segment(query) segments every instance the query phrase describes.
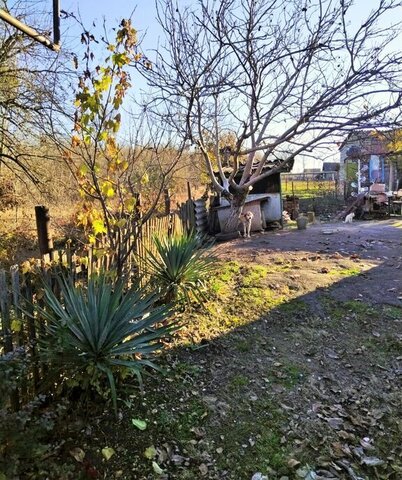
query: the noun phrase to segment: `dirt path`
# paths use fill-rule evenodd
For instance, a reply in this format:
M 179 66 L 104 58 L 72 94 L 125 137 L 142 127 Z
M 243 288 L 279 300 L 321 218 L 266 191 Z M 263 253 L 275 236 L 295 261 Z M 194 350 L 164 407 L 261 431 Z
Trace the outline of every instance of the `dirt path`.
M 333 289 L 332 293 L 336 299 L 343 300 L 361 298 L 370 303 L 374 303 L 402 306 L 402 220 L 390 220 L 386 221 L 356 222 L 351 224 L 335 223 L 309 226 L 307 230 L 299 231 L 295 229 L 254 235 L 251 239 L 242 239 L 221 245 L 216 249 L 220 257 L 228 259 L 239 259 L 245 261 L 256 261 L 260 263 L 269 263 L 272 258 L 280 253 L 290 256 L 303 256 L 308 253 L 323 254 L 328 255 L 338 253 L 345 257 L 354 256 L 358 259 L 368 260 L 372 264 L 378 267 L 370 269 L 358 283 L 353 279 L 348 282 L 343 282 Z

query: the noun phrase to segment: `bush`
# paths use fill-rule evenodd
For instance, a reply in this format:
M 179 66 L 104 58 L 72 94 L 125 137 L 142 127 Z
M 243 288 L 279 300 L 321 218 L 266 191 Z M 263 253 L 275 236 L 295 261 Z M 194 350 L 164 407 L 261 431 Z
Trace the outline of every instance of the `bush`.
M 90 278 L 87 288 L 73 285 L 71 281 L 64 279 L 60 281 L 62 303 L 49 287 L 45 287 L 45 307 L 39 312 L 47 321 L 47 335 L 41 346 L 41 359 L 49 364 L 49 372 L 56 373 L 58 378 L 51 380 L 61 388 L 65 386 L 69 388 L 78 387 L 87 392 L 105 394 L 105 384 L 108 384 L 115 412 L 117 408 L 116 381 L 134 373 L 140 381 L 143 367 L 157 368 L 149 357 L 164 346 L 162 341 L 175 327 L 166 323 L 171 309 L 166 305 L 155 307 L 155 301 L 159 299 L 153 294 L 143 295 L 141 291 L 134 289 L 125 292 L 122 281 L 114 284 L 105 275 Z
M 57 405 L 51 410 L 44 407 L 44 397 L 39 397 L 27 405 L 19 412 L 10 413 L 4 409 L 0 411 L 0 479 L 10 479 L 23 478 L 38 479 L 50 478 L 77 479 L 77 474 L 73 474 L 73 465 L 61 465 L 51 461 L 42 461 L 55 449 L 51 441 L 52 435 L 57 424 L 66 420 L 67 405 L 63 403 Z
M 17 391 L 21 384 L 22 380 L 27 376 L 29 365 L 29 358 L 26 354 L 23 348 L 18 348 L 4 355 L 0 355 L 0 409 L 10 407 L 10 400 Z M 17 407 L 17 405 L 12 405 L 13 409 Z M 16 396 L 14 400 L 16 401 Z
M 166 237 L 160 237 L 154 236 L 153 240 L 156 248 L 155 254 L 148 250 L 146 256 L 142 260 L 144 264 L 146 273 L 150 278 L 150 284 L 154 286 L 158 286 L 166 302 L 176 301 L 190 303 L 193 299 L 200 303 L 203 299 L 203 291 L 207 277 L 211 272 L 214 258 L 206 253 L 206 247 L 203 248 L 201 240 L 194 233 L 178 236 Z

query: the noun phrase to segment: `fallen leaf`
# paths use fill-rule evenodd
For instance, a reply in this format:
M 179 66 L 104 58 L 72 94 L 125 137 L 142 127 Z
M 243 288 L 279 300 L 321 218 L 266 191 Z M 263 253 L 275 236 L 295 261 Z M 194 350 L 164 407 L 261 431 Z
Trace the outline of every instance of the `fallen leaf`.
M 144 456 L 149 459 L 150 459 L 154 458 L 157 454 L 157 452 L 154 446 L 151 446 L 145 449 Z
M 344 422 L 343 421 L 341 418 L 327 418 L 327 421 L 332 428 L 336 429 L 340 429 Z
M 367 450 L 375 450 L 375 447 L 371 444 L 371 440 L 368 438 L 364 438 L 360 440 L 360 443 L 363 448 Z
M 115 453 L 115 451 L 114 449 L 109 447 L 104 447 L 106 448 L 103 448 L 101 452 L 102 452 L 103 457 L 108 461 Z
M 179 465 L 183 464 L 186 459 L 183 456 L 179 455 L 175 454 L 177 455 L 172 455 L 170 459 L 172 463 L 176 464 L 174 465 Z
M 161 468 L 154 460 L 152 463 L 152 467 L 155 473 L 159 475 L 162 475 L 164 472 L 162 468 L 161 470 Z
M 300 465 L 300 461 L 299 461 L 295 459 L 291 458 L 292 459 L 289 459 L 287 463 L 290 468 L 294 468 Z
M 132 424 L 140 430 L 143 431 L 147 428 L 147 424 L 146 422 L 139 419 L 132 419 Z
M 203 462 L 199 467 L 199 469 L 202 475 L 204 476 L 208 474 L 208 468 Z
M 81 448 L 77 447 L 76 447 L 72 449 L 71 449 L 69 453 L 77 462 L 82 463 L 85 457 L 85 453 Z
M 376 457 L 363 457 L 361 460 L 363 464 L 373 467 L 379 466 L 384 464 L 384 461 Z

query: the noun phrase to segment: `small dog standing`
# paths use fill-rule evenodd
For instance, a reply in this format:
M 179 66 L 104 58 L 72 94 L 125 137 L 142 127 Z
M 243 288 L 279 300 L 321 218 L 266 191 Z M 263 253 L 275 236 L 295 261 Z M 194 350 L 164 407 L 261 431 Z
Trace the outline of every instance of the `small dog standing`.
M 251 226 L 254 215 L 251 211 L 245 211 L 240 217 L 240 219 L 243 225 L 244 233 L 244 238 L 250 238 L 251 234 Z
M 347 215 L 346 216 L 344 220 L 344 223 L 352 223 L 354 216 L 355 218 L 355 214 L 356 213 L 352 212 Z

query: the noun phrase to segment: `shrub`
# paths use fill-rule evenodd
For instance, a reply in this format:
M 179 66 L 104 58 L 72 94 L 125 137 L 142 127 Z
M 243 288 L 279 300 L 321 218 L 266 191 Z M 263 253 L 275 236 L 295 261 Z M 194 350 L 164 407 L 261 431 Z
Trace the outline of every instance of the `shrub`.
M 153 240 L 156 248 L 156 254 L 148 250 L 144 259 L 142 259 L 147 274 L 150 278 L 150 284 L 158 286 L 162 293 L 166 302 L 176 301 L 189 303 L 193 300 L 201 302 L 203 298 L 203 291 L 207 277 L 211 272 L 214 259 L 211 255 L 206 254 L 206 248 L 202 246 L 202 241 L 193 233 L 176 236 L 167 237 L 169 236 L 160 237 L 154 236 Z
M 174 329 L 174 325 L 166 323 L 171 309 L 166 305 L 155 307 L 155 302 L 158 298 L 153 294 L 144 295 L 137 288 L 124 291 L 123 282 L 113 283 L 103 275 L 90 279 L 87 288 L 76 286 L 69 280 L 61 279 L 60 284 L 62 303 L 49 287 L 45 287 L 45 307 L 39 312 L 47 321 L 47 334 L 41 349 L 43 359 L 50 364 L 49 372 L 57 372 L 59 385 L 66 384 L 69 388 L 77 386 L 87 391 L 102 393 L 105 383 L 109 384 L 113 405 L 116 412 L 116 380 L 123 378 L 128 374 L 135 374 L 141 382 L 142 367 L 158 368 L 150 359 L 155 352 L 163 347 L 162 339 Z
M 14 479 L 18 478 L 41 479 L 48 478 L 77 479 L 77 474 L 73 472 L 74 466 L 70 464 L 64 466 L 55 461 L 42 461 L 53 451 L 52 436 L 57 423 L 66 423 L 67 403 L 55 404 L 53 409 L 44 408 L 45 397 L 39 397 L 17 412 L 10 412 L 5 409 L 0 409 L 0 479 Z
M 0 356 L 0 409 L 10 407 L 10 398 L 12 404 L 13 394 L 16 395 L 17 390 L 21 383 L 23 378 L 25 378 L 27 374 L 29 365 L 29 359 L 23 348 L 17 348 L 16 350 Z M 11 405 L 14 409 L 18 405 Z M 16 397 L 14 399 L 16 402 Z

